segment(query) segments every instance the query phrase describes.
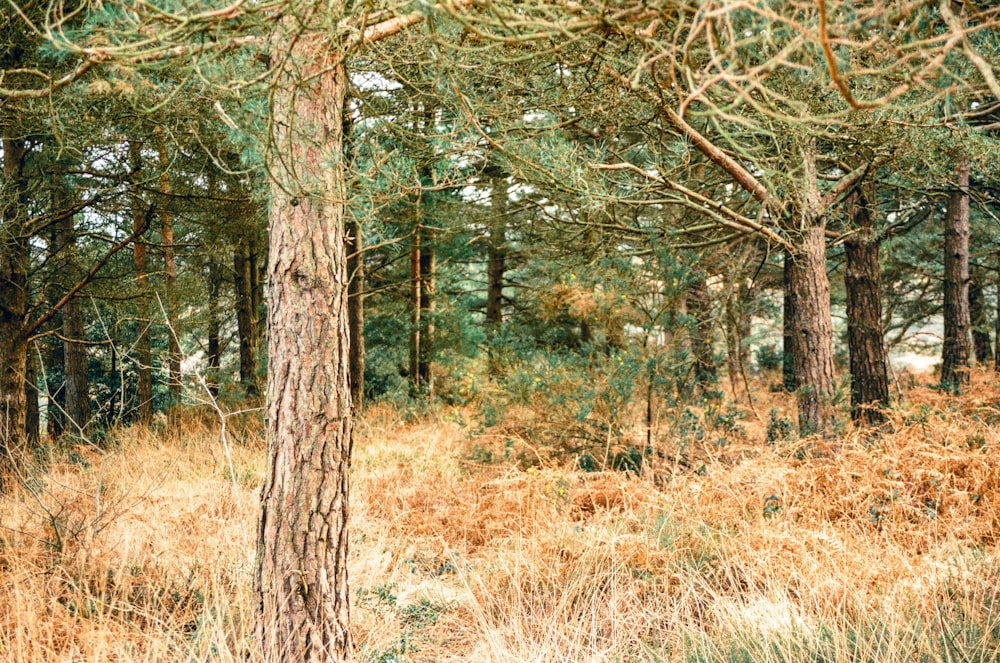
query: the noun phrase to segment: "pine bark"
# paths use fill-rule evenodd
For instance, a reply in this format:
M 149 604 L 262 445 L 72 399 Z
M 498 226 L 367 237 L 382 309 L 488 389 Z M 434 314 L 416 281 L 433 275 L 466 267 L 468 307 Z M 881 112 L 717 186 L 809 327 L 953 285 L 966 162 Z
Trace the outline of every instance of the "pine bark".
M 419 230 L 414 228 L 410 253 L 410 303 L 409 364 L 408 371 L 411 394 L 416 395 L 420 388 L 420 375 L 419 371 L 421 344 L 421 315 L 422 311 L 421 298 L 421 251 Z
M 136 404 L 139 422 L 147 424 L 151 421 L 153 409 L 152 397 L 152 354 L 150 334 L 150 309 L 148 295 L 148 269 L 147 248 L 142 238 L 136 238 L 133 247 L 133 255 L 136 286 L 138 293 L 135 301 L 136 311 L 137 339 L 135 345 L 137 380 Z M 132 201 L 132 210 L 133 232 L 138 232 L 144 225 L 148 211 L 139 193 L 134 191 Z M 142 169 L 141 143 L 131 140 L 129 144 L 130 163 L 133 178 L 139 177 Z
M 421 322 L 418 369 L 420 385 L 428 397 L 433 397 L 434 391 L 433 360 L 435 349 L 436 272 L 435 233 L 433 228 L 423 227 L 421 231 L 420 274 L 420 314 Z
M 256 346 L 257 338 L 255 319 L 253 284 L 254 267 L 251 248 L 248 238 L 240 237 L 234 249 L 233 262 L 237 317 L 237 331 L 239 340 L 240 376 L 240 383 L 248 396 L 257 395 L 257 384 L 256 380 L 257 368 Z
M 825 431 L 833 419 L 830 404 L 835 382 L 832 341 L 832 322 L 830 310 L 830 288 L 826 270 L 825 224 L 819 219 L 802 230 L 798 250 L 792 254 L 788 271 L 788 286 L 794 305 L 791 312 L 791 341 L 794 360 L 794 372 L 798 383 L 797 392 L 800 432 L 806 434 Z
M 847 300 L 846 310 L 851 379 L 851 418 L 858 425 L 876 426 L 884 423 L 885 417 L 881 409 L 889 404 L 889 385 L 882 319 L 881 282 L 879 257 L 880 243 L 873 233 L 873 217 L 874 192 L 870 186 L 859 189 L 851 203 L 856 232 L 845 242 L 846 264 L 844 280 Z
M 792 286 L 792 267 L 794 259 L 791 253 L 786 250 L 783 261 L 783 316 L 782 320 L 783 328 L 782 365 L 783 383 L 785 390 L 791 393 L 798 389 L 799 384 L 795 366 L 795 349 L 793 324 L 796 307 L 795 298 L 796 294 Z
M 26 421 L 25 430 L 26 442 L 29 448 L 36 448 L 40 441 L 40 417 L 38 379 L 37 362 L 36 358 L 31 356 L 30 349 L 26 361 L 25 393 L 26 399 Z
M 210 261 L 208 267 L 208 309 L 207 332 L 208 390 L 213 398 L 218 396 L 221 364 L 221 320 L 219 303 L 222 283 L 222 277 L 220 268 L 214 261 Z
M 994 372 L 1000 372 L 1000 252 L 997 255 L 997 269 L 995 283 L 997 290 L 997 297 L 995 311 L 995 330 L 994 328 L 996 342 L 994 346 L 995 353 L 994 358 Z
M 688 292 L 687 300 L 688 310 L 691 320 L 689 328 L 689 337 L 694 364 L 694 372 L 696 384 L 703 389 L 715 382 L 717 377 L 717 369 L 714 357 L 711 335 L 712 316 L 711 311 L 711 298 L 704 277 L 699 277 L 692 284 Z
M 971 353 L 969 297 L 969 165 L 964 163 L 958 166 L 956 174 L 956 186 L 951 193 L 946 216 L 945 231 L 944 281 L 944 335 L 942 351 L 941 384 L 946 390 L 957 391 L 968 379 L 967 369 Z
M 27 409 L 25 382 L 27 367 L 27 344 L 24 335 L 27 306 L 27 286 L 29 245 L 23 229 L 27 218 L 24 162 L 27 151 L 23 140 L 3 138 L 3 173 L 2 210 L 3 226 L 0 230 L 0 489 L 6 486 L 6 479 L 11 469 L 10 459 L 19 457 L 24 451 Z
M 364 300 L 365 278 L 363 255 L 363 240 L 361 223 L 353 218 L 347 225 L 347 266 L 349 278 L 348 307 L 348 324 L 350 335 L 350 355 L 349 360 L 352 403 L 355 414 L 362 410 L 364 402 L 364 375 L 366 358 L 364 332 Z
M 745 340 L 750 334 L 751 319 L 749 312 L 749 301 L 752 296 L 751 289 L 741 282 L 734 290 L 729 293 L 725 302 L 725 316 L 726 364 L 727 373 L 730 379 L 734 399 L 738 398 L 738 391 L 737 387 L 742 381 L 742 375 L 748 359 L 748 350 Z M 751 394 L 746 393 L 747 399 Z
M 168 327 L 168 387 L 171 403 L 176 404 L 180 402 L 181 394 L 181 355 L 179 343 L 180 332 L 176 284 L 177 277 L 175 255 L 173 214 L 170 210 L 169 196 L 173 192 L 169 172 L 169 157 L 165 138 L 160 134 L 158 148 L 159 166 L 161 170 L 160 177 L 160 190 L 166 199 L 160 214 L 162 240 L 164 256 L 165 303 Z
M 970 319 L 972 327 L 972 345 L 977 365 L 982 366 L 988 365 L 993 355 L 992 342 L 983 289 L 984 277 L 982 269 L 970 269 L 969 302 Z
M 347 554 L 348 481 L 352 434 L 349 375 L 348 284 L 344 236 L 346 190 L 342 146 L 342 111 L 347 79 L 341 58 L 320 33 L 297 34 L 297 16 L 283 19 L 273 43 L 275 63 L 290 59 L 276 77 L 272 101 L 273 168 L 278 180 L 273 185 L 270 217 L 268 374 L 266 412 L 269 466 L 262 492 L 256 594 L 259 607 L 257 637 L 263 659 L 275 663 L 323 663 L 346 660 L 350 654 Z
M 509 192 L 505 178 L 500 174 L 495 174 L 491 181 L 491 218 L 488 225 L 487 248 L 487 273 L 485 315 L 485 328 L 487 343 L 487 370 L 490 377 L 497 378 L 503 373 L 502 359 L 499 354 L 500 349 L 496 344 L 496 338 L 503 324 L 503 293 L 507 268 L 507 237 L 506 218 Z M 588 342 L 582 338 L 589 330 L 583 320 L 581 326 L 581 342 Z
M 72 434 L 85 435 L 90 421 L 89 381 L 87 370 L 87 347 L 85 341 L 86 330 L 80 298 L 74 296 L 62 307 L 62 354 L 64 382 L 62 386 L 63 427 L 69 429 Z M 65 267 L 75 280 L 80 272 L 77 259 L 76 234 L 73 216 L 68 216 L 57 223 L 55 233 L 57 250 L 63 254 Z M 55 212 L 68 207 L 71 201 L 66 197 L 61 183 L 57 183 L 54 198 Z

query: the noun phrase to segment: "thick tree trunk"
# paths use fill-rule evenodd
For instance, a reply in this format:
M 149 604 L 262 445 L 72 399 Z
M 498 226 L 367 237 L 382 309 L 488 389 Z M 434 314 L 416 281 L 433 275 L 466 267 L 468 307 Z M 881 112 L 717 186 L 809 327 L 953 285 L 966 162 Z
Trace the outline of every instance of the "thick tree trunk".
M 166 199 L 160 215 L 162 240 L 164 255 L 165 301 L 168 329 L 168 387 L 171 404 L 179 404 L 181 396 L 181 358 L 179 342 L 180 333 L 176 285 L 176 271 L 173 214 L 170 210 L 170 202 L 169 197 L 172 191 L 169 169 L 170 165 L 165 137 L 160 134 L 158 148 L 159 166 L 161 170 L 160 179 L 160 189 Z
M 135 277 L 138 294 L 136 298 L 136 322 L 138 335 L 135 345 L 137 380 L 136 406 L 140 423 L 150 423 L 152 416 L 152 355 L 150 335 L 150 316 L 148 294 L 148 280 L 147 247 L 141 238 L 137 238 L 133 247 Z M 132 207 L 133 232 L 138 232 L 144 225 L 148 211 L 138 191 L 133 191 Z M 130 163 L 133 177 L 138 177 L 142 168 L 141 142 L 129 141 Z
M 208 316 L 207 333 L 208 387 L 210 394 L 213 398 L 218 396 L 219 390 L 221 359 L 221 323 L 219 303 L 222 279 L 221 271 L 215 261 L 210 261 L 208 267 Z
M 869 186 L 866 195 L 857 194 L 852 202 L 856 233 L 845 242 L 846 264 L 844 279 L 847 301 L 846 309 L 851 379 L 851 416 L 856 424 L 874 426 L 886 421 L 881 409 L 889 404 L 889 386 L 882 320 L 881 286 L 878 239 L 872 237 L 874 193 Z
M 290 58 L 275 80 L 272 102 L 272 171 L 279 180 L 272 187 L 270 223 L 268 376 L 266 411 L 269 466 L 262 492 L 262 514 L 259 535 L 257 598 L 259 605 L 258 638 L 264 660 L 274 663 L 323 663 L 346 660 L 350 653 L 347 553 L 348 481 L 352 434 L 349 375 L 348 284 L 344 236 L 346 188 L 342 146 L 342 111 L 347 79 L 340 56 L 319 33 L 296 35 L 297 17 L 288 16 L 279 27 L 274 43 L 275 63 Z
M 237 327 L 239 342 L 240 372 L 240 382 L 248 396 L 256 395 L 257 391 L 256 375 L 257 371 L 256 350 L 256 337 L 253 286 L 253 275 L 254 269 L 249 242 L 246 238 L 240 238 L 235 246 L 233 261 L 237 316 Z
M 422 231 L 420 261 L 420 321 L 422 326 L 420 340 L 419 360 L 418 364 L 419 382 L 427 396 L 432 398 L 434 393 L 433 362 L 435 351 L 436 264 L 435 245 L 435 230 L 425 226 Z
M 799 250 L 791 256 L 788 278 L 788 284 L 794 305 L 791 312 L 792 345 L 795 373 L 798 384 L 797 397 L 799 412 L 799 429 L 802 434 L 825 432 L 832 419 L 830 403 L 835 383 L 832 338 L 832 321 L 830 307 L 830 289 L 826 269 L 825 224 L 817 220 L 801 232 Z
M 972 344 L 976 361 L 979 366 L 986 366 L 991 360 L 993 353 L 989 324 L 983 292 L 984 276 L 982 269 L 970 269 L 971 278 L 969 285 L 969 303 L 970 319 L 972 327 Z
M 689 328 L 689 337 L 694 364 L 695 383 L 704 390 L 708 385 L 714 384 L 717 378 L 717 368 L 715 362 L 711 334 L 712 317 L 711 308 L 711 298 L 704 277 L 699 277 L 692 283 L 687 296 L 688 311 L 691 318 L 691 324 Z
M 11 468 L 10 459 L 19 457 L 24 451 L 26 427 L 26 396 L 27 344 L 24 335 L 27 306 L 27 281 L 29 246 L 23 230 L 27 215 L 24 162 L 27 151 L 23 141 L 3 138 L 3 178 L 1 196 L 3 225 L 0 229 L 0 489 Z
M 969 281 L 969 166 L 964 163 L 958 166 L 956 188 L 951 192 L 946 218 L 945 233 L 944 280 L 944 335 L 942 351 L 941 383 L 943 388 L 956 392 L 968 379 L 967 369 L 971 352 L 970 342 Z
M 347 266 L 349 278 L 348 307 L 348 324 L 350 336 L 350 354 L 349 361 L 352 404 L 355 413 L 362 411 L 364 400 L 365 344 L 364 333 L 364 296 L 365 278 L 363 256 L 363 240 L 361 223 L 352 219 L 347 225 Z

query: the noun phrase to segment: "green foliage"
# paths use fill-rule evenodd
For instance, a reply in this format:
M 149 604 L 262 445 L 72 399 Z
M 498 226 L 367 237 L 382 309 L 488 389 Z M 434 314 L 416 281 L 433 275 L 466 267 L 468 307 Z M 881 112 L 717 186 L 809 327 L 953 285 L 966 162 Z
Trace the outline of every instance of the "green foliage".
M 637 470 L 643 456 L 627 443 L 627 431 L 632 420 L 634 395 L 642 377 L 643 365 L 634 352 L 620 351 L 609 355 L 595 351 L 575 352 L 567 350 L 538 350 L 507 371 L 499 390 L 483 396 L 480 425 L 503 431 L 506 436 L 524 440 L 543 458 L 567 458 L 580 456 L 579 465 L 585 469 L 607 466 L 628 470 Z M 536 463 L 538 458 L 522 454 L 522 461 Z

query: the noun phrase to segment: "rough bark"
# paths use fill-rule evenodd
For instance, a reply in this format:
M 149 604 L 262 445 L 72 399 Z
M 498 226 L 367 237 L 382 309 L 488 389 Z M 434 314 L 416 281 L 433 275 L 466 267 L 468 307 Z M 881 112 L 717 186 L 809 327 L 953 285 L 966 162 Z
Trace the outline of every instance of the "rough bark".
M 241 237 L 234 248 L 233 266 L 234 270 L 234 282 L 236 297 L 237 327 L 239 346 L 240 383 L 248 396 L 256 395 L 257 391 L 256 375 L 257 371 L 256 348 L 256 337 L 253 286 L 253 275 L 254 269 L 249 241 L 245 237 Z
M 266 409 L 269 468 L 263 485 L 256 594 L 259 607 L 257 637 L 263 659 L 274 663 L 323 663 L 346 660 L 350 653 L 347 557 L 348 480 L 352 433 L 349 378 L 348 284 L 344 236 L 345 175 L 343 162 L 341 113 L 347 80 L 341 59 L 319 33 L 296 34 L 297 17 L 288 16 L 280 23 L 273 43 L 275 63 L 287 61 L 274 82 L 272 103 L 272 170 L 278 180 L 272 187 L 270 222 L 268 375 Z
M 420 376 L 419 369 L 421 345 L 421 314 L 422 310 L 421 301 L 421 252 L 419 231 L 415 229 L 413 234 L 410 255 L 410 297 L 409 364 L 408 371 L 411 393 L 416 394 L 420 387 Z
M 207 333 L 208 387 L 210 394 L 213 398 L 219 395 L 219 387 L 221 360 L 221 322 L 219 301 L 222 282 L 221 271 L 215 261 L 210 261 L 208 267 L 208 310 Z
M 136 407 L 140 423 L 148 423 L 152 417 L 152 355 L 150 335 L 150 317 L 148 293 L 148 280 L 147 247 L 141 238 L 136 238 L 133 247 L 134 266 L 136 286 L 138 293 L 135 301 L 136 313 L 137 338 L 135 344 L 135 351 L 137 378 Z M 138 232 L 145 224 L 147 211 L 139 193 L 135 191 L 132 198 L 132 208 L 133 232 Z M 141 142 L 129 141 L 130 164 L 133 178 L 138 178 L 142 168 Z
M 3 170 L 2 211 L 3 225 L 0 229 L 0 488 L 4 486 L 3 480 L 10 470 L 10 458 L 19 456 L 23 451 L 26 428 L 26 396 L 25 383 L 27 355 L 27 345 L 24 333 L 27 308 L 27 281 L 29 246 L 22 230 L 26 221 L 26 186 L 24 163 L 27 152 L 23 141 L 3 138 Z
M 987 314 L 983 290 L 983 284 L 985 280 L 985 276 L 982 270 L 973 268 L 970 272 L 969 295 L 968 293 L 970 317 L 972 328 L 972 345 L 977 365 L 986 366 L 991 360 L 993 353 L 989 322 Z
M 45 409 L 47 434 L 51 440 L 58 439 L 65 430 L 65 383 L 64 374 L 66 362 L 65 357 L 65 342 L 56 337 L 43 339 L 44 355 L 46 403 Z M 48 260 L 54 264 L 59 260 L 60 246 L 60 224 L 55 224 L 49 229 L 48 244 Z M 49 306 L 54 307 L 62 295 L 52 286 L 45 289 Z M 63 326 L 62 319 L 63 312 L 59 312 L 53 319 L 56 327 Z M 52 207 L 58 207 L 57 202 Z
M 64 379 L 62 399 L 64 411 L 64 427 L 69 429 L 72 434 L 82 435 L 86 433 L 90 419 L 89 383 L 87 371 L 87 347 L 85 343 L 85 323 L 80 299 L 74 296 L 62 308 L 62 324 L 63 348 L 62 354 Z M 79 272 L 76 253 L 76 233 L 73 216 L 68 216 L 56 225 L 56 246 L 62 254 L 65 267 L 75 280 Z M 61 183 L 58 183 L 54 203 L 57 210 L 68 207 L 70 202 L 63 194 Z
M 425 227 L 420 230 L 422 234 L 420 258 L 420 320 L 422 328 L 420 332 L 418 371 L 420 384 L 423 390 L 429 397 L 433 397 L 434 390 L 433 367 L 433 359 L 435 351 L 436 265 L 435 244 L 435 231 L 431 228 Z
M 944 336 L 942 350 L 941 385 L 947 390 L 956 391 L 968 380 L 967 369 L 971 352 L 970 336 L 969 287 L 969 165 L 962 163 L 956 171 L 956 186 L 951 193 L 946 216 L 945 231 L 944 281 Z
M 783 338 L 782 363 L 783 383 L 786 391 L 793 392 L 797 390 L 799 385 L 795 367 L 795 350 L 793 324 L 793 316 L 796 308 L 795 297 L 795 292 L 791 284 L 791 278 L 793 258 L 791 253 L 786 251 L 784 256 L 783 265 Z
M 994 372 L 1000 372 L 1000 252 L 997 255 L 997 267 L 995 283 L 997 290 L 997 297 L 995 313 L 995 334 L 996 342 L 994 346 L 995 351 L 994 360 Z
M 29 448 L 34 448 L 40 443 L 40 417 L 37 363 L 36 358 L 29 352 L 26 362 L 25 393 L 26 399 L 25 432 L 26 442 Z
M 881 285 L 879 255 L 880 248 L 879 241 L 873 234 L 873 210 L 874 193 L 869 186 L 861 188 L 852 201 L 852 214 L 855 224 L 855 232 L 845 243 L 846 263 L 844 279 L 847 300 L 846 305 L 851 381 L 851 416 L 856 424 L 874 426 L 882 424 L 886 419 L 881 409 L 889 404 L 889 385 L 882 319 Z
M 347 266 L 349 277 L 348 308 L 348 324 L 350 336 L 350 355 L 349 360 L 352 403 L 355 413 L 362 411 L 364 400 L 365 343 L 364 334 L 364 299 L 365 277 L 363 257 L 363 240 L 361 223 L 353 218 L 347 225 Z
M 716 382 L 717 370 L 714 357 L 711 335 L 712 316 L 710 295 L 704 277 L 700 277 L 693 282 L 688 292 L 687 301 L 688 311 L 691 318 L 691 323 L 689 329 L 689 337 L 694 364 L 694 372 L 696 384 L 703 389 Z
M 491 217 L 487 242 L 487 279 L 485 317 L 485 328 L 488 346 L 487 370 L 490 377 L 499 377 L 502 373 L 501 360 L 494 342 L 503 322 L 503 291 L 507 266 L 506 210 L 508 199 L 508 188 L 504 179 L 497 175 L 492 181 L 491 204 Z M 581 322 L 581 338 L 584 334 L 586 324 Z M 580 342 L 586 342 L 582 337 Z
M 178 340 L 180 335 L 178 307 L 176 291 L 176 271 L 173 214 L 170 210 L 169 197 L 172 191 L 169 169 L 169 157 L 165 138 L 160 134 L 158 148 L 159 166 L 161 170 L 160 177 L 160 190 L 167 199 L 160 214 L 162 247 L 164 254 L 164 272 L 165 290 L 164 294 L 168 328 L 168 388 L 171 402 L 175 404 L 179 403 L 181 396 L 181 354 Z
M 797 393 L 800 432 L 806 434 L 825 431 L 833 418 L 830 403 L 835 383 L 832 340 L 832 323 L 830 309 L 830 288 L 826 270 L 825 223 L 815 221 L 802 230 L 798 252 L 792 253 L 788 273 L 788 286 L 794 305 L 791 312 L 792 347 L 795 373 L 798 384 Z

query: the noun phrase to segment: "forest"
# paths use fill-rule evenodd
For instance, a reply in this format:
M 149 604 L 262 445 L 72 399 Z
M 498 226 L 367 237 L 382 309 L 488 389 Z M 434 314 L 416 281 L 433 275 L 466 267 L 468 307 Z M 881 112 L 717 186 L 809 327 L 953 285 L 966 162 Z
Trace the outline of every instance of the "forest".
M 155 0 L 10 0 L 0 10 L 0 660 L 43 661 L 496 661 L 993 661 L 1000 650 L 1000 430 L 1000 6 L 973 0 Z

